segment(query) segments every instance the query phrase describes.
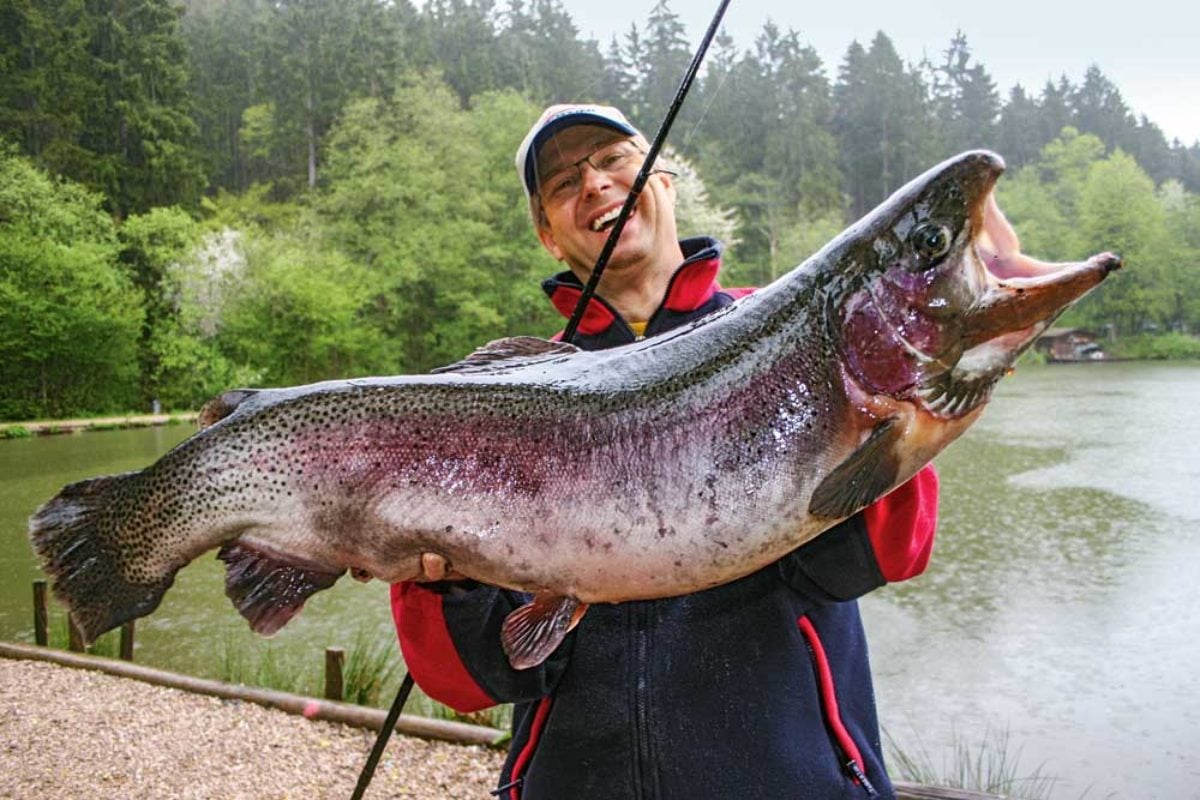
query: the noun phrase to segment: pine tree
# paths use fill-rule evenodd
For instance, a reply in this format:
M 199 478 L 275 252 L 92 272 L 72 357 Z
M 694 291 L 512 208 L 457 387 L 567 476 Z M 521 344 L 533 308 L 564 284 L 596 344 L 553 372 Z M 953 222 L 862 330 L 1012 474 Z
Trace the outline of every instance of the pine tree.
M 1041 111 L 1041 138 L 1047 143 L 1057 139 L 1065 127 L 1074 125 L 1074 117 L 1070 104 L 1070 99 L 1075 89 L 1065 75 L 1060 77 L 1058 84 L 1048 80 L 1043 88 L 1039 104 Z
M 880 31 L 867 51 L 855 42 L 849 49 L 839 74 L 838 86 L 835 91 L 835 129 L 840 145 L 842 164 L 853 215 L 860 216 L 929 164 L 937 155 L 925 84 L 917 70 L 905 66 L 888 37 Z
M 943 155 L 980 147 L 995 147 L 997 131 L 996 124 L 1000 109 L 1000 103 L 994 83 L 982 65 L 971 63 L 971 55 L 966 36 L 959 30 L 947 50 L 942 64 L 934 68 L 932 81 L 933 109 L 942 133 Z
M 1027 95 L 1021 85 L 1016 85 L 1010 91 L 1008 99 L 1001 112 L 996 135 L 996 147 L 1005 159 L 1010 169 L 1017 169 L 1035 160 L 1045 143 L 1040 137 L 1041 125 L 1041 110 L 1035 100 Z
M 1082 84 L 1070 95 L 1069 102 L 1073 112 L 1074 125 L 1082 132 L 1095 134 L 1110 148 L 1125 146 L 1133 139 L 1134 120 L 1118 89 L 1096 66 L 1092 65 L 1087 70 Z
M 644 42 L 644 57 L 640 64 L 642 76 L 638 118 L 642 125 L 651 128 L 666 114 L 691 59 L 691 55 L 683 24 L 678 15 L 671 11 L 667 0 L 659 0 L 648 16 Z M 695 105 L 685 105 L 680 112 L 677 123 L 682 128 L 695 119 L 696 109 Z

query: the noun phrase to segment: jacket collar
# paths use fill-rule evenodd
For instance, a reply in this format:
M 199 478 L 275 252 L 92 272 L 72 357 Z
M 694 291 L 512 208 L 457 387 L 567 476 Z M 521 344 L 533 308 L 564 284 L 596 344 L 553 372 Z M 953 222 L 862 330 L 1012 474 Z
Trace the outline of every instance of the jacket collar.
M 675 312 L 694 311 L 708 302 L 720 287 L 716 279 L 720 268 L 723 244 L 713 237 L 694 237 L 679 242 L 685 259 L 673 273 L 660 308 Z M 563 271 L 543 281 L 542 287 L 557 310 L 568 320 L 573 314 L 584 287 L 572 271 Z M 579 325 L 580 333 L 591 336 L 602 334 L 620 317 L 617 311 L 602 298 L 593 295 Z

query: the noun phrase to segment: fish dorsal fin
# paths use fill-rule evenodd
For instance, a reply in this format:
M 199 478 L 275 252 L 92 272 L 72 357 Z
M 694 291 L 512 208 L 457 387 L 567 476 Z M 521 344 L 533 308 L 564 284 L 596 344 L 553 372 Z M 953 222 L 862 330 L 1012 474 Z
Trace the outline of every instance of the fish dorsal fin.
M 531 668 L 543 662 L 561 643 L 566 635 L 579 621 L 588 606 L 573 598 L 559 595 L 541 594 L 508 615 L 503 624 L 501 637 L 503 647 L 513 668 L 519 670 Z
M 257 390 L 247 389 L 239 389 L 224 392 L 205 403 L 198 413 L 197 422 L 200 428 L 206 428 L 230 415 L 243 401 L 257 393 Z
M 316 592 L 332 586 L 343 573 L 311 564 L 302 564 L 289 561 L 283 557 L 238 540 L 223 545 L 217 557 L 226 563 L 226 594 L 254 631 L 267 636 L 274 634 L 301 610 L 307 598 Z
M 901 437 L 902 429 L 895 417 L 879 422 L 859 448 L 827 475 L 814 492 L 810 500 L 809 511 L 812 515 L 837 519 L 849 517 L 883 495 L 896 481 L 899 471 L 899 462 L 894 447 Z
M 519 336 L 494 340 L 480 347 L 460 361 L 433 369 L 433 373 L 487 373 L 522 366 L 558 356 L 571 354 L 579 351 L 578 347 L 569 343 L 557 342 L 533 336 Z

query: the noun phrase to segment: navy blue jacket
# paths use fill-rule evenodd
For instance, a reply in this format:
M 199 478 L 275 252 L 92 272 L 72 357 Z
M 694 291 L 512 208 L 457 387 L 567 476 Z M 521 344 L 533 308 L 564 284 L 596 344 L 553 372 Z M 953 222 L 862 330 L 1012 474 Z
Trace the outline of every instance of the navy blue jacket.
M 513 738 L 496 793 L 505 800 L 696 800 L 700 798 L 889 798 L 895 795 L 884 768 L 865 637 L 855 598 L 883 584 L 918 574 L 928 561 L 936 521 L 937 477 L 929 466 L 904 486 L 768 567 L 735 582 L 683 597 L 591 606 L 577 628 L 544 664 L 521 672 L 510 668 L 499 642 L 504 617 L 529 599 L 522 594 L 470 582 L 394 585 L 393 608 L 405 660 L 417 683 L 432 697 L 465 712 L 504 702 L 514 702 Z M 723 290 L 716 281 L 721 246 L 713 239 L 684 240 L 685 261 L 675 273 L 662 305 L 648 323 L 646 336 L 656 335 L 731 303 L 742 292 Z M 597 298 L 584 316 L 576 343 L 588 350 L 633 342 L 634 333 L 615 310 Z M 583 287 L 569 272 L 544 282 L 553 304 L 569 316 Z

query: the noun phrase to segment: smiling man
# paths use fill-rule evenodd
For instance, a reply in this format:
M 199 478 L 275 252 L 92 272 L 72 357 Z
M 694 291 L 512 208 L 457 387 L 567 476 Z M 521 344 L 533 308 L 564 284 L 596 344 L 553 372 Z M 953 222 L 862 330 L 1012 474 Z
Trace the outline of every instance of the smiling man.
M 530 669 L 513 669 L 499 642 L 504 617 L 530 599 L 518 593 L 457 578 L 441 556 L 427 554 L 421 559 L 426 580 L 393 585 L 393 609 L 405 662 L 426 694 L 462 712 L 513 702 L 513 738 L 496 794 L 505 800 L 631 800 L 635 798 L 889 798 L 895 795 L 884 768 L 864 634 L 855 598 L 879 586 L 919 574 L 929 559 L 936 524 L 937 478 L 928 466 L 905 485 L 759 572 L 720 587 L 680 597 L 594 606 L 546 661 Z M 543 283 L 552 303 L 569 318 L 649 149 L 646 140 L 614 107 L 570 105 L 547 108 L 518 148 L 516 161 L 539 240 L 567 269 Z M 728 305 L 750 290 L 724 290 L 717 281 L 723 246 L 711 237 L 677 239 L 673 175 L 658 168 L 646 183 L 573 340 L 582 349 L 605 349 L 660 334 Z
M 616 109 L 600 107 L 554 106 L 545 112 L 539 125 L 535 125 L 518 152 L 518 164 L 523 173 L 538 237 L 548 252 L 564 263 L 579 281 L 587 280 L 619 214 L 649 146 L 644 137 L 632 127 Z M 662 299 L 676 267 L 685 259 L 677 236 L 674 212 L 675 190 L 670 172 L 657 169 L 648 179 L 612 253 L 598 289 L 601 295 L 629 322 L 646 323 Z

